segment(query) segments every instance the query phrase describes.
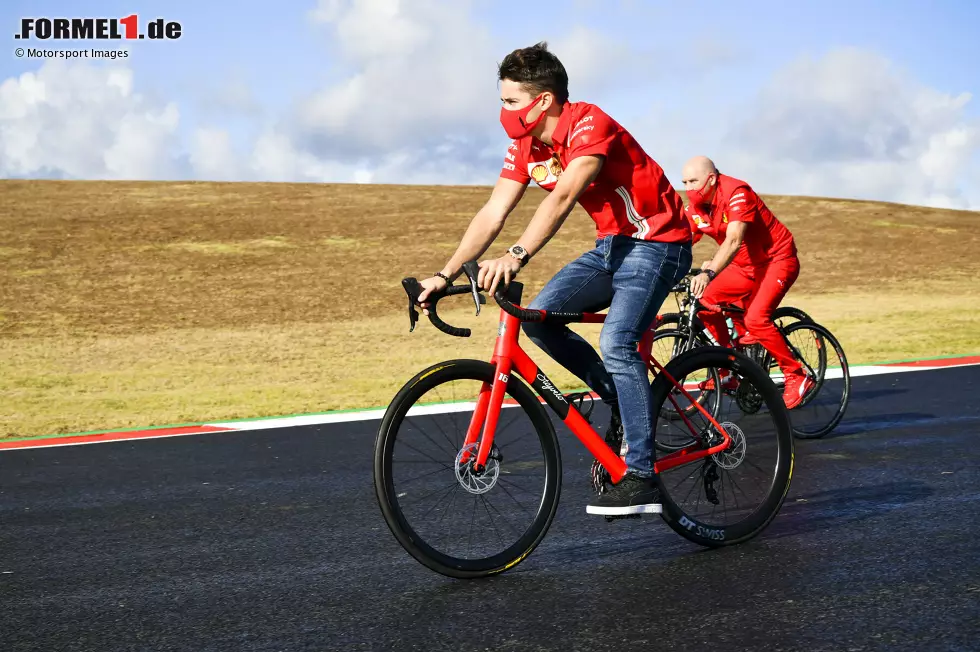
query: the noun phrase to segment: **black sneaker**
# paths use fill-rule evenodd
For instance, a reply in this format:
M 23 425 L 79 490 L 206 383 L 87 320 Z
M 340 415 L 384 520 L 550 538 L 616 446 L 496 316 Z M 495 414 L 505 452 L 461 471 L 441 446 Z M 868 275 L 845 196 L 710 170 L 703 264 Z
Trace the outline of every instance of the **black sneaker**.
M 655 514 L 662 513 L 662 507 L 659 486 L 656 478 L 644 478 L 628 472 L 618 484 L 614 485 L 587 506 L 587 513 L 610 516 L 621 516 L 637 514 Z

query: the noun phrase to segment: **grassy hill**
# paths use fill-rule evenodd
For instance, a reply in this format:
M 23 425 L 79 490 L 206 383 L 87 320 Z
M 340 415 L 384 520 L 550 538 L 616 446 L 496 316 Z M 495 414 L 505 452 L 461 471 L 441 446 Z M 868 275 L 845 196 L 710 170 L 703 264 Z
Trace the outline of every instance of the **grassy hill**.
M 451 322 L 475 329 L 471 339 L 445 337 L 426 322 L 409 335 L 402 276 L 428 276 L 447 261 L 472 215 L 488 195 L 488 188 L 296 184 L 14 181 L 0 182 L 0 437 L 381 406 L 416 369 L 446 357 L 489 358 L 498 315 L 495 307 L 474 318 L 471 299 L 461 297 L 458 310 L 442 309 Z M 764 196 L 766 202 L 795 235 L 801 254 L 802 274 L 785 301 L 804 308 L 837 333 L 852 363 L 980 351 L 980 262 L 973 244 L 980 241 L 980 213 L 830 199 Z M 556 237 L 522 274 L 526 304 L 556 270 L 594 243 L 594 223 L 577 208 Z M 544 192 L 530 189 L 490 253 L 498 256 L 522 232 Z M 568 387 L 581 385 L 531 345 L 529 349 L 554 379 Z M 695 265 L 709 258 L 716 244 L 704 241 L 695 247 Z M 597 345 L 599 325 L 575 327 Z

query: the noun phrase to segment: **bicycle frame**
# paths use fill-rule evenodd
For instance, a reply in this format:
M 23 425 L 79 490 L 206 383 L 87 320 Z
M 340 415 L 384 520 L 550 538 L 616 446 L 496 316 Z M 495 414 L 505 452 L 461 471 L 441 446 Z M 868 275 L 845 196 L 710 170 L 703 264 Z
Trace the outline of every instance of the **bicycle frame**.
M 685 324 L 688 335 L 684 350 L 689 350 L 693 345 L 695 334 L 691 325 L 696 314 L 703 311 L 720 314 L 733 321 L 733 324 L 744 317 L 745 309 L 727 304 L 713 304 L 693 297 L 688 289 L 685 302 L 688 306 L 687 316 Z M 812 379 L 818 377 L 817 373 L 795 345 L 788 339 L 784 327 L 774 323 L 775 328 L 792 354 L 805 368 Z M 768 372 L 769 366 L 765 358 L 771 359 L 772 354 L 763 348 L 764 353 L 761 357 L 750 355 L 762 368 Z M 730 336 L 734 342 L 736 333 L 730 332 Z
M 496 368 L 493 384 L 483 383 L 477 405 L 467 431 L 461 461 L 465 463 L 470 459 L 469 447 L 479 439 L 475 470 L 483 469 L 489 456 L 509 376 L 515 372 L 527 382 L 607 471 L 614 483 L 618 482 L 627 472 L 627 464 L 604 440 L 557 388 L 540 368 L 520 346 L 518 339 L 522 321 L 501 309 L 495 347 L 490 361 Z M 698 460 L 726 449 L 732 441 L 726 430 L 651 356 L 654 328 L 649 328 L 638 344 L 638 349 L 647 362 L 648 368 L 667 375 L 668 380 L 687 397 L 721 434 L 724 441 L 705 449 L 697 443 L 666 455 L 655 462 L 654 468 L 657 473 Z M 566 323 L 603 323 L 607 315 L 598 313 L 582 313 L 574 319 L 565 319 Z M 697 430 L 677 404 L 673 396 L 668 396 L 696 440 L 700 440 Z M 512 281 L 510 291 L 517 295 L 511 301 L 519 308 L 521 285 Z

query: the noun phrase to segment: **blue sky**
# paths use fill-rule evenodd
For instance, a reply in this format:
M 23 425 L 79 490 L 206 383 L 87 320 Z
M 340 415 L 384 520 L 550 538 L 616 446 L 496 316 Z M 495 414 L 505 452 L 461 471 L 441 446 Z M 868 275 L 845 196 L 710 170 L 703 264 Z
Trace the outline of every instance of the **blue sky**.
M 443 95 L 457 93 L 457 77 L 468 76 L 466 93 L 478 95 L 469 106 L 477 106 L 485 87 L 487 107 L 459 135 L 492 149 L 504 141 L 494 117 L 498 109 L 493 64 L 513 48 L 544 39 L 556 44 L 581 27 L 619 47 L 602 72 L 578 79 L 571 68 L 573 98 L 597 102 L 642 138 L 647 133 L 650 153 L 657 159 L 656 145 L 682 128 L 702 133 L 690 146 L 709 149 L 725 128 L 751 120 L 759 108 L 759 93 L 768 86 L 779 72 L 805 56 L 817 61 L 839 48 L 848 47 L 888 61 L 909 82 L 954 97 L 967 92 L 974 97 L 958 111 L 956 119 L 972 130 L 980 117 L 980 41 L 975 34 L 980 21 L 980 3 L 894 0 L 708 3 L 704 6 L 676 3 L 578 0 L 535 5 L 525 2 L 452 2 L 431 10 L 464 14 L 447 25 L 464 25 L 487 38 L 478 55 L 462 47 L 443 49 L 432 57 L 461 57 L 453 76 L 440 78 L 436 87 L 414 98 L 419 116 L 406 121 L 406 129 L 432 131 L 417 146 L 433 149 L 442 121 L 426 126 L 424 101 L 439 103 Z M 163 17 L 183 23 L 183 35 L 177 42 L 44 42 L 45 48 L 124 47 L 131 52 L 125 63 L 132 71 L 135 90 L 152 106 L 175 102 L 181 116 L 173 136 L 189 151 L 199 128 L 223 130 L 239 153 L 248 153 L 260 135 L 274 129 L 287 135 L 295 154 L 319 133 L 348 155 L 360 142 L 348 138 L 340 146 L 335 126 L 296 126 L 296 113 L 304 102 L 386 60 L 356 52 L 358 46 L 342 39 L 351 22 L 315 23 L 310 16 L 318 0 L 218 3 L 177 0 L 163 3 L 140 0 L 86 2 L 82 13 L 79 2 L 8 0 L 0 5 L 0 22 L 8 32 L 8 48 L 43 44 L 12 39 L 22 16 Z M 43 62 L 11 56 L 0 57 L 0 81 L 39 70 Z M 404 13 L 422 26 L 434 15 L 418 8 L 435 0 L 391 1 L 387 14 Z M 382 84 L 371 88 L 366 104 L 398 106 L 407 100 Z M 488 155 L 464 182 L 493 182 L 495 155 Z M 965 193 L 980 163 L 976 147 L 967 157 L 974 167 L 957 183 Z M 350 18 L 356 2 L 337 0 L 335 10 Z M 674 122 L 668 135 L 658 131 L 654 124 L 669 115 Z M 675 168 L 684 148 L 681 140 L 667 156 Z M 583 59 L 600 59 L 611 50 L 601 44 Z M 562 56 L 576 57 L 580 46 L 567 41 Z M 384 0 L 368 0 L 369 10 L 383 13 Z M 432 35 L 417 47 L 435 48 Z M 891 111 L 885 97 L 874 105 Z M 314 158 L 328 155 L 321 150 L 310 150 Z M 83 65 L 99 68 L 104 63 L 87 61 Z M 752 143 L 745 143 L 740 149 L 747 156 Z M 918 126 L 899 126 L 914 133 Z M 394 62 L 405 53 L 392 52 Z M 846 112 L 846 99 L 837 108 Z

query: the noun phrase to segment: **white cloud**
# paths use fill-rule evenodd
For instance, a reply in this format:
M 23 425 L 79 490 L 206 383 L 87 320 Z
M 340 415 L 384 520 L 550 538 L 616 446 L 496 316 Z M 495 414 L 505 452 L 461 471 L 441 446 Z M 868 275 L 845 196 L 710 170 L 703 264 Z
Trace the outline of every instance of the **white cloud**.
M 213 180 L 326 182 L 343 183 L 446 184 L 485 184 L 492 180 L 502 157 L 496 148 L 474 149 L 466 139 L 451 139 L 431 149 L 404 148 L 365 158 L 344 160 L 319 157 L 296 146 L 288 136 L 272 130 L 260 136 L 249 153 L 243 156 L 233 147 L 229 133 L 219 128 L 203 128 L 196 131 L 190 156 L 190 163 L 198 177 Z
M 834 51 L 817 60 L 802 58 L 778 72 L 753 104 L 732 115 L 733 127 L 726 136 L 721 149 L 733 174 L 752 175 L 761 189 L 784 194 L 804 194 L 886 200 L 941 207 L 980 208 L 980 188 L 968 183 L 980 177 L 974 156 L 980 151 L 980 123 L 965 116 L 964 108 L 972 98 L 968 93 L 951 95 L 926 86 L 884 58 L 862 50 L 848 48 Z
M 665 71 L 661 66 L 651 63 L 665 60 L 664 50 L 654 41 L 639 45 L 626 41 L 616 34 L 581 25 L 577 25 L 548 39 L 548 49 L 560 59 L 569 77 L 569 88 L 572 101 L 589 101 L 601 105 L 604 97 L 629 95 L 640 91 L 649 92 L 659 83 Z
M 842 48 L 817 59 L 802 57 L 776 72 L 768 82 L 745 103 L 715 102 L 700 76 L 690 79 L 652 107 L 646 117 L 627 124 L 644 147 L 665 169 L 670 180 L 679 187 L 681 166 L 689 157 L 701 154 L 711 157 L 723 172 L 743 179 L 764 193 L 825 196 L 889 201 L 938 207 L 980 209 L 980 122 L 968 118 L 964 109 L 972 99 L 968 93 L 948 94 L 929 87 L 877 54 L 854 48 Z
M 243 171 L 229 133 L 219 128 L 201 128 L 195 131 L 190 153 L 190 163 L 196 176 L 213 181 L 228 181 L 242 179 Z
M 346 78 L 304 99 L 297 111 L 297 137 L 310 142 L 320 155 L 352 152 L 381 154 L 411 146 L 436 146 L 446 134 L 474 129 L 485 133 L 488 125 L 492 128 L 499 107 L 496 82 L 496 60 L 502 55 L 494 49 L 489 32 L 470 16 L 470 2 L 445 3 L 433 0 L 321 0 L 310 18 L 325 26 L 341 60 L 352 70 Z
M 219 128 L 198 128 L 194 134 L 190 154 L 190 164 L 196 177 L 211 180 L 227 180 L 244 181 L 361 183 L 371 181 L 371 171 L 350 162 L 323 159 L 295 147 L 288 136 L 272 130 L 265 132 L 256 139 L 250 152 L 243 156 L 234 148 L 229 132 Z
M 239 74 L 226 77 L 217 81 L 207 78 L 199 79 L 199 83 L 195 83 L 194 93 L 199 98 L 198 105 L 209 116 L 219 118 L 230 115 L 245 117 L 261 117 L 264 113 L 262 105 L 247 82 Z
M 86 63 L 49 59 L 38 70 L 5 80 L 0 86 L 0 176 L 58 176 L 93 179 L 158 179 L 173 177 L 179 166 L 170 145 L 179 123 L 177 104 L 153 105 L 133 91 L 133 71 L 122 67 L 96 67 Z
M 309 13 L 314 22 L 333 26 L 341 50 L 348 58 L 362 63 L 389 60 L 417 52 L 434 37 L 433 28 L 439 27 L 439 23 L 428 23 L 425 18 L 431 18 L 442 9 L 426 2 L 397 0 L 321 0 L 316 9 Z

